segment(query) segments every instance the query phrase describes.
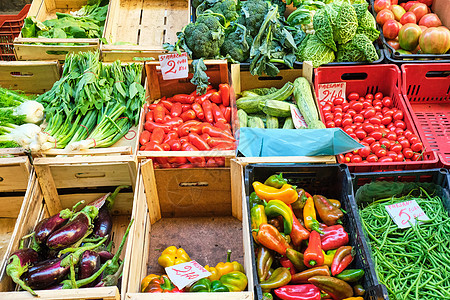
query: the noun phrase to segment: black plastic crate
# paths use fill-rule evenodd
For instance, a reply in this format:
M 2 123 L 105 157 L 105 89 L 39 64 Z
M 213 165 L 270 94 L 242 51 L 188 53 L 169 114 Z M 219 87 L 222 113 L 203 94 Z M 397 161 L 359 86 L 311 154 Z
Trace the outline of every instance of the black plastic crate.
M 382 27 L 377 22 L 377 28 L 380 32 L 380 39 L 383 45 L 384 49 L 384 55 L 388 63 L 402 64 L 405 63 L 434 63 L 432 62 L 441 63 L 445 63 L 450 62 L 450 53 L 442 54 L 401 54 L 399 53 L 387 43 L 382 31 Z M 374 9 L 374 0 L 370 0 L 370 5 L 369 9 L 372 13 L 375 18 L 377 14 Z M 398 4 L 407 2 L 410 0 L 399 0 Z
M 356 216 L 354 201 L 352 191 L 351 178 L 347 166 L 335 164 L 329 165 L 279 164 L 249 164 L 245 170 L 245 178 L 246 200 L 248 212 L 248 221 L 251 225 L 250 213 L 249 196 L 253 190 L 252 181 L 263 181 L 273 174 L 283 173 L 283 177 L 289 180 L 290 184 L 303 188 L 311 194 L 319 194 L 330 198 L 334 198 L 340 200 L 343 209 L 347 212 L 342 221 L 345 228 L 349 235 L 350 245 L 356 248 L 356 256 L 350 267 L 364 269 L 365 273 L 363 285 L 366 290 L 365 300 L 375 300 L 382 299 L 387 293 L 384 286 L 376 284 L 373 280 L 375 276 L 375 272 L 371 258 L 369 254 L 369 249 L 364 237 L 361 224 L 359 220 Z M 258 281 L 255 257 L 255 250 L 253 242 L 251 243 L 253 266 L 253 276 L 255 279 L 255 298 L 259 300 L 262 299 L 263 293 Z M 251 236 L 251 227 L 249 235 Z
M 450 215 L 450 172 L 446 169 L 431 169 L 427 170 L 396 171 L 382 172 L 360 173 L 351 174 L 352 185 L 353 189 L 352 193 L 349 197 L 355 199 L 354 206 L 354 211 L 359 211 L 360 204 L 353 196 L 359 188 L 365 184 L 377 181 L 411 182 L 416 182 L 420 187 L 420 183 L 425 183 L 427 184 L 432 183 L 436 185 L 436 195 L 442 199 L 445 207 Z M 382 286 L 386 293 L 382 299 L 389 300 L 386 287 L 382 284 L 380 284 L 375 270 L 376 269 L 372 268 L 373 272 L 371 273 L 374 277 L 370 280 L 377 286 Z M 371 249 L 370 245 L 367 242 L 368 252 L 370 255 L 369 259 L 373 267 L 374 267 Z M 357 212 L 355 221 L 359 224 L 362 224 L 360 215 Z M 363 229 L 364 241 L 368 240 L 367 234 Z M 394 196 L 398 197 L 403 195 L 399 194 Z M 426 185 L 429 189 L 430 185 Z

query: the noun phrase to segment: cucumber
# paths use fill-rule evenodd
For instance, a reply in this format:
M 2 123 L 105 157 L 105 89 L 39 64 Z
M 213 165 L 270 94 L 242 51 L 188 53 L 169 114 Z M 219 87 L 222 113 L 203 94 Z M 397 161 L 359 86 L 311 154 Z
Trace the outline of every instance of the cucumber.
M 308 128 L 311 128 L 311 124 L 316 121 L 319 121 L 319 116 L 315 102 L 312 94 L 310 85 L 306 78 L 302 77 L 298 77 L 294 82 L 294 98 L 301 113 L 304 118 L 306 123 L 308 124 Z
M 276 92 L 279 89 L 272 87 L 270 88 L 257 88 L 241 92 L 241 96 L 243 97 L 254 96 L 262 96 Z
M 244 110 L 240 109 L 237 112 L 240 127 L 247 127 L 248 120 L 248 116 L 246 112 Z
M 260 101 L 273 100 L 283 101 L 289 97 L 293 92 L 294 86 L 291 82 L 287 82 L 282 88 L 273 93 L 262 96 L 240 97 L 236 102 L 238 109 L 242 109 L 248 113 L 256 113 L 260 111 Z
M 255 128 L 265 128 L 263 120 L 261 118 L 253 116 L 249 116 L 248 121 L 248 127 Z
M 322 129 L 326 128 L 326 127 L 322 121 L 318 120 L 315 120 L 311 122 L 308 125 L 308 129 Z
M 292 118 L 293 117 L 287 117 L 285 120 L 284 124 L 282 128 L 283 129 L 295 129 L 294 124 Z
M 278 129 L 279 127 L 279 121 L 277 117 L 269 115 L 267 115 L 266 120 L 266 125 L 267 129 Z
M 261 102 L 260 105 L 261 110 L 268 115 L 274 116 L 277 117 L 287 117 L 291 116 L 291 112 L 290 105 L 289 103 L 275 100 L 266 100 L 265 102 Z

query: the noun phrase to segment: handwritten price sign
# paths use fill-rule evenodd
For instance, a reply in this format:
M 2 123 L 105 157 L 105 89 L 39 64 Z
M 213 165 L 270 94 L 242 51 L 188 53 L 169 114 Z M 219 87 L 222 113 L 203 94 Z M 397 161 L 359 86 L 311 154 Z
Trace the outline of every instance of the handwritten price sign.
M 344 82 L 341 82 L 337 83 L 333 83 L 319 84 L 318 89 L 318 100 L 321 105 L 324 105 L 331 102 L 336 98 L 341 97 L 345 99 L 346 91 L 346 83 Z
M 399 228 L 406 228 L 411 227 L 411 223 L 413 225 L 419 220 L 425 221 L 430 219 L 428 217 L 415 200 L 407 201 L 385 206 L 386 209 L 391 217 Z
M 299 110 L 295 105 L 291 104 L 290 109 L 291 107 L 291 115 L 293 120 L 294 126 L 296 129 L 303 128 L 307 128 L 308 126 L 304 118 Z
M 187 78 L 188 76 L 188 57 L 186 52 L 180 54 L 177 53 L 164 55 L 160 55 L 159 58 L 161 69 L 162 74 L 164 80 L 176 79 Z
M 195 261 L 191 261 L 189 262 L 180 264 L 165 268 L 166 273 L 170 279 L 177 288 L 182 289 L 187 286 L 203 278 L 209 277 L 212 274 L 209 272 L 199 264 Z

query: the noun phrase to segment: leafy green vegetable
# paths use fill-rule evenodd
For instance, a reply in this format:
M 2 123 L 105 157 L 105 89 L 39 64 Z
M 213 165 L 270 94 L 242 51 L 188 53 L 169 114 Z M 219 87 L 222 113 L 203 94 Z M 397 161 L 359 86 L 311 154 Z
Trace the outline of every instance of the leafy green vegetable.
M 198 94 L 202 95 L 206 93 L 208 85 L 209 85 L 209 78 L 206 73 L 207 68 L 202 58 L 199 59 L 192 62 L 193 70 L 193 78 L 191 79 L 191 83 L 197 86 L 196 90 Z
M 320 65 L 329 63 L 334 61 L 335 57 L 333 50 L 321 42 L 319 38 L 314 35 L 308 35 L 305 39 L 301 44 L 297 52 L 297 56 L 300 61 L 312 61 L 313 67 L 315 68 L 320 66 Z
M 364 34 L 373 42 L 374 41 L 378 38 L 380 33 L 376 28 L 376 23 L 375 19 L 371 13 L 367 10 L 368 6 L 367 3 L 363 3 L 365 4 L 353 4 L 353 8 L 354 7 L 357 14 L 358 20 L 358 24 L 357 33 Z
M 224 42 L 221 47 L 221 54 L 226 57 L 228 56 L 231 60 L 239 62 L 244 62 L 249 58 L 250 50 L 250 46 L 253 40 L 247 33 L 247 28 L 237 23 L 233 26 L 228 27 L 226 33 Z
M 350 3 L 343 2 L 340 7 L 338 14 L 336 18 L 336 24 L 334 28 L 334 39 L 338 44 L 343 44 L 351 40 L 355 36 L 358 25 L 358 21 L 356 12 L 354 7 Z
M 370 62 L 374 61 L 378 59 L 378 55 L 376 50 L 371 40 L 369 40 L 367 36 L 363 34 L 356 34 L 354 38 L 350 41 L 342 45 L 338 45 L 337 61 L 347 62 L 362 61 L 366 61 Z
M 315 31 L 315 35 L 327 46 L 334 50 L 332 51 L 337 51 L 336 45 L 333 39 L 333 30 L 330 19 L 328 13 L 326 9 L 319 9 L 315 14 L 313 18 L 313 24 Z

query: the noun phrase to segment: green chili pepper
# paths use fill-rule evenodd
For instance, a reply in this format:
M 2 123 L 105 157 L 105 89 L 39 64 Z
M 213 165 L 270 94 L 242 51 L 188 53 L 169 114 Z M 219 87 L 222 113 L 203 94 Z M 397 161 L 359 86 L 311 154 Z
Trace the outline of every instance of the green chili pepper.
M 270 200 L 267 204 L 265 208 L 265 212 L 268 217 L 273 217 L 282 216 L 284 221 L 284 233 L 286 234 L 290 234 L 292 230 L 293 224 L 293 215 L 292 211 L 289 206 L 282 201 L 280 200 Z
M 288 268 L 280 267 L 275 270 L 271 275 L 268 280 L 264 281 L 261 282 L 260 285 L 263 290 L 264 291 L 266 291 L 286 285 L 291 281 L 291 274 Z
M 266 185 L 271 186 L 277 188 L 281 188 L 283 185 L 288 183 L 286 179 L 283 178 L 282 173 L 281 173 L 277 175 L 275 174 L 270 176 L 264 183 Z
M 250 208 L 251 207 L 253 207 L 257 205 L 261 205 L 265 206 L 266 204 L 266 202 L 257 196 L 256 192 L 252 192 L 249 197 Z
M 348 269 L 341 272 L 341 273 L 335 276 L 337 278 L 347 282 L 356 282 L 364 276 L 364 270 L 360 269 Z

